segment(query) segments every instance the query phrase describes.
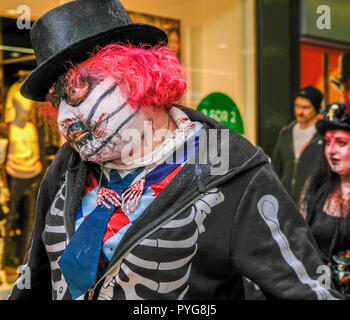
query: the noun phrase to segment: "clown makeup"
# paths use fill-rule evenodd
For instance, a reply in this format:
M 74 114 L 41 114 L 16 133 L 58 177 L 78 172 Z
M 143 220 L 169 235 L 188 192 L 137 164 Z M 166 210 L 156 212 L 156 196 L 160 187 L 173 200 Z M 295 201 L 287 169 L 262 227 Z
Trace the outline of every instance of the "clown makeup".
M 109 77 L 98 83 L 90 83 L 77 89 L 79 91 L 84 90 L 83 94 L 79 94 L 77 99 L 72 99 L 69 95 L 59 98 L 58 124 L 59 129 L 62 134 L 74 149 L 78 151 L 82 159 L 99 163 L 110 161 L 116 161 L 120 159 L 124 147 L 131 144 L 122 137 L 124 131 L 129 129 L 138 130 L 141 137 L 145 118 L 144 113 L 138 108 L 134 108 L 129 105 L 126 98 L 121 92 L 118 86 L 113 78 Z M 70 90 L 75 94 L 75 88 L 67 88 L 66 92 Z
M 331 170 L 341 176 L 345 176 L 350 175 L 350 132 L 342 130 L 330 130 L 325 133 L 324 140 L 325 144 L 324 153 Z

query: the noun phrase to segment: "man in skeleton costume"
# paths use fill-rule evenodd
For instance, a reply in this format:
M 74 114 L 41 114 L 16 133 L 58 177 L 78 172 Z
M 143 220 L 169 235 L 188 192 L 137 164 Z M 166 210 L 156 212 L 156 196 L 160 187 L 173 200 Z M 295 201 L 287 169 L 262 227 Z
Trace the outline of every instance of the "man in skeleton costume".
M 57 115 L 58 127 L 68 142 L 63 145 L 42 181 L 39 193 L 35 224 L 29 250 L 21 272 L 10 294 L 10 299 L 222 299 L 244 299 L 243 275 L 255 282 L 268 297 L 282 299 L 339 299 L 338 293 L 331 289 L 331 284 L 318 281 L 324 269 L 310 231 L 273 171 L 266 155 L 243 138 L 211 119 L 195 111 L 175 104 L 185 91 L 184 71 L 176 57 L 166 46 L 166 34 L 152 26 L 132 23 L 118 0 L 78 0 L 63 5 L 47 13 L 32 26 L 31 35 L 39 66 L 28 76 L 21 89 L 23 95 L 37 101 L 49 100 Z

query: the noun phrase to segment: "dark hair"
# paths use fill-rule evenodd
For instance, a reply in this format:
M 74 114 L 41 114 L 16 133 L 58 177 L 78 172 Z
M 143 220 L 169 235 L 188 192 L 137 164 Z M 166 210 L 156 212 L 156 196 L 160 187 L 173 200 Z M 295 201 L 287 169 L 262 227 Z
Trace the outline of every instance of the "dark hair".
M 315 209 L 315 205 L 320 201 L 324 202 L 330 193 L 332 193 L 336 188 L 340 180 L 340 176 L 332 171 L 324 154 L 325 144 L 323 142 L 321 157 L 321 163 L 319 168 L 316 172 L 311 178 L 309 186 L 306 195 L 305 199 L 308 203 L 307 208 L 307 222 L 309 223 L 312 221 Z

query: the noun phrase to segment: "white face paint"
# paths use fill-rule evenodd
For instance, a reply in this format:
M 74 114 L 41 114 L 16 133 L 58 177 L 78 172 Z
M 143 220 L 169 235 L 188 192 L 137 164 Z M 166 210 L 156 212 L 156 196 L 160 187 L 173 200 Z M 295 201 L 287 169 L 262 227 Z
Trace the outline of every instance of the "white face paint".
M 350 176 L 350 132 L 342 130 L 328 130 L 324 137 L 325 146 L 324 150 L 325 156 L 332 171 L 342 176 Z
M 138 130 L 141 136 L 143 129 L 145 117 L 141 110 L 131 107 L 115 82 L 113 78 L 106 78 L 96 86 L 92 88 L 83 102 L 76 106 L 72 106 L 68 104 L 63 100 L 60 102 L 57 122 L 61 133 L 71 145 L 74 149 L 78 151 L 82 159 L 99 163 L 120 160 L 123 148 L 127 145 L 131 145 L 129 141 L 122 141 L 123 133 L 131 129 Z

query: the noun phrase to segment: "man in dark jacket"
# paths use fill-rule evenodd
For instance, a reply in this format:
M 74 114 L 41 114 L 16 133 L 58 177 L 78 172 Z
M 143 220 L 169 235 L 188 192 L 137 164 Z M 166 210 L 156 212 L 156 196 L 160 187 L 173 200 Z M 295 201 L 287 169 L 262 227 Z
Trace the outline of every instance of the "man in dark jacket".
M 40 52 L 40 45 L 57 51 L 58 45 L 47 45 L 52 41 L 62 45 L 62 38 L 46 35 L 39 25 L 55 27 L 47 21 L 63 21 L 62 28 L 77 28 L 76 24 L 93 25 L 94 37 L 87 28 L 66 38 L 65 49 L 56 54 L 56 60 L 43 55 L 44 60 L 23 85 L 21 93 L 34 99 L 44 99 L 47 91 L 51 102 L 58 108 L 58 125 L 68 142 L 61 148 L 41 184 L 31 245 L 20 275 L 10 294 L 10 299 L 98 299 L 102 300 L 147 299 L 244 299 L 243 275 L 255 282 L 268 297 L 282 299 L 339 299 L 340 295 L 332 289 L 327 275 L 327 266 L 323 266 L 310 231 L 278 180 L 265 154 L 242 137 L 211 119 L 193 110 L 174 104 L 184 92 L 181 68 L 175 55 L 163 46 L 154 46 L 155 42 L 166 39 L 162 31 L 149 26 L 132 24 L 119 1 L 78 0 L 56 8 L 37 21 L 32 30 L 36 52 Z M 56 65 L 63 51 L 63 59 L 74 59 L 79 64 L 63 75 Z M 146 48 L 108 43 L 127 39 L 152 45 Z M 102 48 L 91 57 L 79 56 L 88 49 L 88 43 L 93 46 L 99 43 Z M 140 145 L 135 138 L 128 144 L 121 138 L 129 136 L 137 137 L 139 133 Z M 52 72 L 39 72 L 48 67 Z M 35 37 L 46 36 L 46 41 Z
M 282 183 L 297 205 L 298 203 L 302 189 L 306 180 L 319 165 L 322 145 L 322 138 L 317 134 L 315 126 L 318 119 L 320 109 L 323 95 L 319 90 L 311 86 L 307 86 L 296 93 L 294 101 L 294 109 L 296 120 L 281 129 L 272 157 L 272 163 Z

